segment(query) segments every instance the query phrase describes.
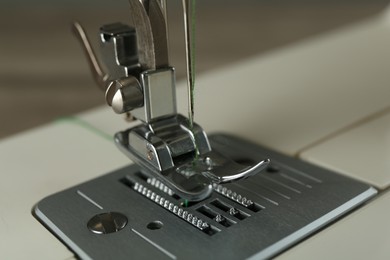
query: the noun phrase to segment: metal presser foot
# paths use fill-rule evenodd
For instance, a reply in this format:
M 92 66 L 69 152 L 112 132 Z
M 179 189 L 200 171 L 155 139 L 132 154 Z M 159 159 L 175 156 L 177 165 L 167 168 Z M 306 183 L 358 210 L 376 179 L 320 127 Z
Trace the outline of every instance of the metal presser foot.
M 104 25 L 100 30 L 100 38 L 102 57 L 109 73 L 104 73 L 80 24 L 74 23 L 74 29 L 86 52 L 94 76 L 101 89 L 105 91 L 105 96 L 107 103 L 115 112 L 119 114 L 132 112 L 132 116 L 141 121 L 141 125 L 116 134 L 115 141 L 118 147 L 139 166 L 151 172 L 178 195 L 190 201 L 198 201 L 209 197 L 213 189 L 213 184 L 217 184 L 231 182 L 257 174 L 265 168 L 270 160 L 266 159 L 249 166 L 240 165 L 224 155 L 213 150 L 206 134 L 200 126 L 194 123 L 191 128 L 188 119 L 177 113 L 175 86 L 175 69 L 169 66 L 166 21 L 163 9 L 158 1 L 149 1 L 129 0 L 133 23 L 133 27 L 119 23 Z

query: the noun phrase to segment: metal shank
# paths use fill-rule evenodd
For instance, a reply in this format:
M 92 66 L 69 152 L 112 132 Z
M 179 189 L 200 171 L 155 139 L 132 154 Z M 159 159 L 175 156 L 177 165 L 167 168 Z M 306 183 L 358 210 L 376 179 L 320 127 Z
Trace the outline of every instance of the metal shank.
M 148 69 L 152 70 L 162 68 L 169 66 L 168 55 L 168 40 L 166 26 L 166 22 L 163 11 L 158 1 L 154 0 L 147 1 L 133 0 L 129 0 L 132 24 L 137 32 L 137 38 L 139 61 L 142 68 L 146 70 Z

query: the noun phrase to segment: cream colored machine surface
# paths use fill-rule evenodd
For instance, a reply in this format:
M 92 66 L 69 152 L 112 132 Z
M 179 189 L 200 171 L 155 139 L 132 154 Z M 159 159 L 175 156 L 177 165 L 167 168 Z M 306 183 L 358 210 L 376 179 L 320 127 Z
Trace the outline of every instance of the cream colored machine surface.
M 370 202 L 277 257 L 281 259 L 347 259 L 383 259 L 390 254 L 390 231 L 387 221 L 390 217 L 388 185 L 390 178 L 388 159 L 390 113 L 385 112 L 390 103 L 390 75 L 387 71 L 390 66 L 390 20 L 386 12 L 377 17 L 263 56 L 253 58 L 230 67 L 200 75 L 197 85 L 196 121 L 208 132 L 227 132 L 328 168 L 369 183 L 380 190 L 380 194 Z M 3 259 L 71 259 L 73 255 L 32 217 L 30 211 L 34 204 L 43 197 L 128 164 L 128 159 L 117 150 L 110 138 L 115 132 L 130 127 L 107 108 L 99 108 L 78 115 L 73 119 L 58 121 L 46 126 L 0 141 L 0 173 L 3 180 L 0 185 L 0 253 Z M 179 85 L 178 92 L 179 111 L 186 114 L 186 89 Z

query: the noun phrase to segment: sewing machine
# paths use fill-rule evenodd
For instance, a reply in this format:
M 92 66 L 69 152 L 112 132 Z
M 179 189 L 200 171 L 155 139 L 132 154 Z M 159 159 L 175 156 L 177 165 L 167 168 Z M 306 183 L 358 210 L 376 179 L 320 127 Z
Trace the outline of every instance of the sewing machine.
M 332 255 L 342 257 L 354 253 L 347 248 L 368 247 L 359 238 L 359 234 L 380 236 L 370 248 L 380 248 L 378 256 L 386 255 L 385 245 L 389 234 L 388 230 L 381 230 L 381 235 L 376 233 L 378 227 L 386 228 L 386 217 L 390 214 L 385 206 L 389 199 L 386 189 L 389 183 L 386 160 L 386 143 L 377 144 L 371 149 L 372 141 L 363 139 L 375 129 L 377 135 L 386 134 L 388 118 L 388 88 L 380 81 L 368 90 L 362 78 L 369 82 L 386 77 L 385 65 L 364 75 L 354 74 L 377 62 L 378 57 L 366 56 L 362 51 L 369 44 L 388 42 L 386 14 L 349 30 L 347 36 L 342 32 L 316 42 L 308 42 L 279 54 L 252 61 L 202 78 L 198 84 L 205 87 L 199 89 L 198 108 L 199 124 L 192 126 L 176 111 L 185 111 L 185 88 L 175 89 L 174 69 L 166 62 L 137 66 L 118 66 L 112 59 L 128 61 L 126 54 L 134 54 L 133 49 L 120 54 L 122 37 L 135 37 L 134 29 L 118 24 L 103 27 L 100 34 L 110 74 L 96 73 L 98 80 L 105 90 L 107 103 L 117 112 L 122 113 L 134 108 L 132 114 L 142 121 L 126 124 L 106 109 L 79 115 L 77 119 L 48 126 L 19 139 L 23 145 L 56 154 L 54 167 L 43 165 L 35 168 L 47 177 L 57 170 L 60 180 L 74 179 L 59 186 L 52 185 L 51 189 L 64 190 L 40 201 L 33 210 L 35 217 L 73 252 L 81 258 L 209 258 L 267 258 L 276 256 L 289 259 L 322 255 L 325 259 Z M 357 39 L 365 39 L 349 50 L 351 57 L 358 52 L 367 64 L 355 64 L 354 73 L 319 82 L 324 72 L 309 66 L 313 54 L 324 52 L 334 57 L 340 52 L 347 56 L 345 45 Z M 322 66 L 336 75 L 345 64 L 330 58 L 321 60 Z M 354 85 L 356 95 L 347 108 L 344 102 L 350 93 L 338 92 L 340 84 Z M 54 252 L 64 258 L 72 256 L 59 242 L 48 238 Z M 232 86 L 224 89 L 227 101 L 220 103 L 218 109 L 209 110 L 221 90 L 219 85 Z M 132 165 L 126 157 L 122 157 L 111 142 L 105 139 L 114 132 L 116 145 L 137 164 Z M 350 245 L 334 239 L 353 235 L 355 243 Z M 366 174 L 373 166 L 368 163 L 375 159 L 380 174 Z M 294 81 L 294 75 L 307 75 L 306 87 L 302 87 L 301 81 Z M 243 78 L 256 87 L 237 89 Z M 301 59 L 301 65 L 288 73 L 292 66 L 285 61 L 293 62 Z M 332 243 L 344 243 L 343 248 L 332 252 Z M 24 150 L 27 160 L 36 161 L 29 151 Z M 272 71 L 280 71 L 286 78 L 272 76 Z M 203 129 L 207 132 L 225 130 L 225 134 L 206 134 Z M 75 165 L 62 172 L 60 164 Z M 282 104 L 287 101 L 292 103 L 279 110 L 278 101 Z M 232 101 L 240 107 L 240 111 L 231 110 Z M 325 97 L 332 97 L 332 108 Z M 303 108 L 297 105 L 302 102 L 309 105 Z M 77 137 L 77 147 L 70 141 Z M 371 227 L 367 231 L 355 227 Z M 33 142 L 45 139 L 44 144 Z M 367 225 L 372 218 L 380 218 Z M 381 57 L 384 64 L 390 60 Z M 286 82 L 290 83 L 290 89 L 286 89 Z M 367 160 L 366 152 L 373 157 Z M 370 99 L 377 102 L 361 102 Z M 258 86 L 260 77 L 264 81 Z

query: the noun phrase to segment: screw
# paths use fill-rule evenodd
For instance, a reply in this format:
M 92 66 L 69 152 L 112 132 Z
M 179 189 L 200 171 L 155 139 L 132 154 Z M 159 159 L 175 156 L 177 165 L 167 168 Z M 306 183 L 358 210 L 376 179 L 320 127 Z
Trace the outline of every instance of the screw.
M 92 232 L 96 234 L 107 234 L 117 232 L 124 228 L 126 225 L 128 221 L 126 217 L 122 214 L 117 212 L 108 212 L 106 213 L 98 214 L 91 218 L 87 224 L 88 229 Z

